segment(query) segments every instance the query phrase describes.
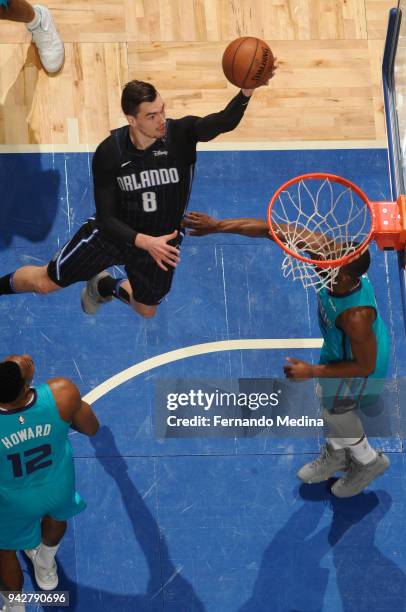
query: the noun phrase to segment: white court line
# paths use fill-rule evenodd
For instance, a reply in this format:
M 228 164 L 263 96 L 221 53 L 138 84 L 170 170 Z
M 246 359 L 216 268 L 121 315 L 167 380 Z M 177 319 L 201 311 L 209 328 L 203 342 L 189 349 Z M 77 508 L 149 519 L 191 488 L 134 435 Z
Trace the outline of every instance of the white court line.
M 298 150 L 337 150 L 360 149 L 387 149 L 387 144 L 386 140 L 357 140 L 353 141 L 298 141 L 294 142 L 288 141 L 239 141 L 198 143 L 198 151 L 236 151 L 287 150 L 291 151 Z M 67 144 L 4 144 L 0 145 L 0 154 L 15 153 L 93 153 L 99 144 L 81 144 L 73 140 L 77 137 L 74 130 L 69 137 L 73 141 Z M 74 124 L 68 124 L 72 132 Z
M 111 391 L 125 382 L 149 370 L 154 369 L 163 365 L 191 357 L 217 352 L 236 350 L 299 349 L 321 348 L 323 342 L 320 338 L 289 338 L 287 339 L 243 339 L 212 342 L 188 346 L 157 355 L 136 364 L 116 374 L 96 387 L 84 396 L 83 400 L 90 403 L 93 403 Z

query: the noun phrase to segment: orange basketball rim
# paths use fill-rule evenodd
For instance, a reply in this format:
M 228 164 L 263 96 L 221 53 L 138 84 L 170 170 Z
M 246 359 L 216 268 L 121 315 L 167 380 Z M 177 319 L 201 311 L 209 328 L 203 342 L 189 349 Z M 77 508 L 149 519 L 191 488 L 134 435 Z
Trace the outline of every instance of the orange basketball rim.
M 406 248 L 406 195 L 401 195 L 396 202 L 386 201 L 370 201 L 366 194 L 356 185 L 343 177 L 328 173 L 319 172 L 304 174 L 291 179 L 279 187 L 271 199 L 268 208 L 268 222 L 272 239 L 290 256 L 319 268 L 330 268 L 343 266 L 364 252 L 371 240 L 375 241 L 381 250 L 400 250 Z M 301 247 L 297 246 L 289 240 L 283 242 L 278 235 L 281 229 L 281 225 L 298 230 L 298 236 L 303 236 L 303 230 L 322 231 L 328 228 L 330 237 L 337 236 L 330 217 L 336 220 L 336 211 L 340 207 L 341 221 L 336 223 L 339 228 L 339 238 L 356 241 L 357 246 L 339 257 L 320 256 L 316 259 L 307 256 L 307 249 L 303 245 L 303 238 L 300 239 Z M 356 218 L 358 222 L 362 212 L 368 227 L 361 232 L 352 231 L 351 225 Z M 303 198 L 312 202 L 310 212 L 302 203 Z M 350 214 L 346 222 L 346 206 Z M 328 193 L 320 196 L 324 188 Z

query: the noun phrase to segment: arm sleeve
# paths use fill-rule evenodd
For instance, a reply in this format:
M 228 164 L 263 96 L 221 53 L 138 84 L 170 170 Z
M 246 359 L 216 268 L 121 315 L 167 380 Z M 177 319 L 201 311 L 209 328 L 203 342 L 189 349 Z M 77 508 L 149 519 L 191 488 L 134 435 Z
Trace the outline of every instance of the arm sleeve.
M 125 223 L 119 220 L 116 215 L 116 208 L 119 201 L 119 188 L 117 184 L 116 172 L 117 164 L 117 156 L 116 145 L 110 136 L 98 146 L 93 157 L 92 163 L 94 192 L 96 211 L 96 218 L 99 226 L 109 238 L 121 244 L 127 244 L 133 246 L 137 232 Z
M 219 112 L 211 114 L 205 117 L 197 118 L 194 127 L 196 140 L 204 142 L 209 141 L 221 134 L 234 130 L 240 122 L 244 114 L 251 97 L 244 96 L 241 90 L 230 102 L 225 109 Z

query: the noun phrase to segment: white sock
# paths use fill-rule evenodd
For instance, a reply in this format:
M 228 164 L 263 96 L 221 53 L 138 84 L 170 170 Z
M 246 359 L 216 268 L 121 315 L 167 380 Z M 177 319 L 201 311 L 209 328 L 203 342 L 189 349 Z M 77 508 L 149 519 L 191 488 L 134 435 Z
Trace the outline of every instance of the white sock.
M 36 562 L 42 567 L 49 569 L 52 567 L 56 554 L 60 544 L 51 547 L 47 546 L 43 543 L 40 543 L 39 551 L 36 557 Z
M 354 457 L 356 460 L 364 465 L 368 464 L 376 458 L 377 454 L 375 450 L 371 447 L 365 435 L 357 443 L 349 446 L 349 451 L 352 457 Z
M 35 7 L 33 7 L 35 14 L 35 15 L 32 21 L 26 24 L 26 27 L 31 31 L 37 28 L 41 23 L 41 14 L 40 10 Z
M 356 444 L 359 440 L 359 438 L 327 438 L 327 441 L 331 447 L 335 450 L 339 450 L 347 448 L 351 445 L 352 445 Z

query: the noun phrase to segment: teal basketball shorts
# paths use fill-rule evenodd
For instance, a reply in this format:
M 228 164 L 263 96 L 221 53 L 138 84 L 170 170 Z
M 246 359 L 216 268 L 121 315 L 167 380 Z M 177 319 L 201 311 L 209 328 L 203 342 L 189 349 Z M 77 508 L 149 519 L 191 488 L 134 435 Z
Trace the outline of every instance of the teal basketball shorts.
M 8 0 L 0 0 L 0 6 L 4 6 L 4 7 L 8 8 Z
M 50 484 L 12 491 L 8 490 L 3 492 L 0 488 L 0 550 L 21 550 L 34 548 L 41 543 L 41 521 L 44 516 L 48 515 L 56 520 L 63 521 L 67 520 L 78 514 L 86 508 L 86 504 L 72 486 L 67 487 L 65 482 L 61 485 L 55 482 Z
M 366 408 L 376 403 L 384 389 L 386 380 L 385 378 L 353 378 L 352 379 L 338 378 L 318 379 L 317 392 L 323 408 L 329 411 L 337 414 L 360 408 Z

